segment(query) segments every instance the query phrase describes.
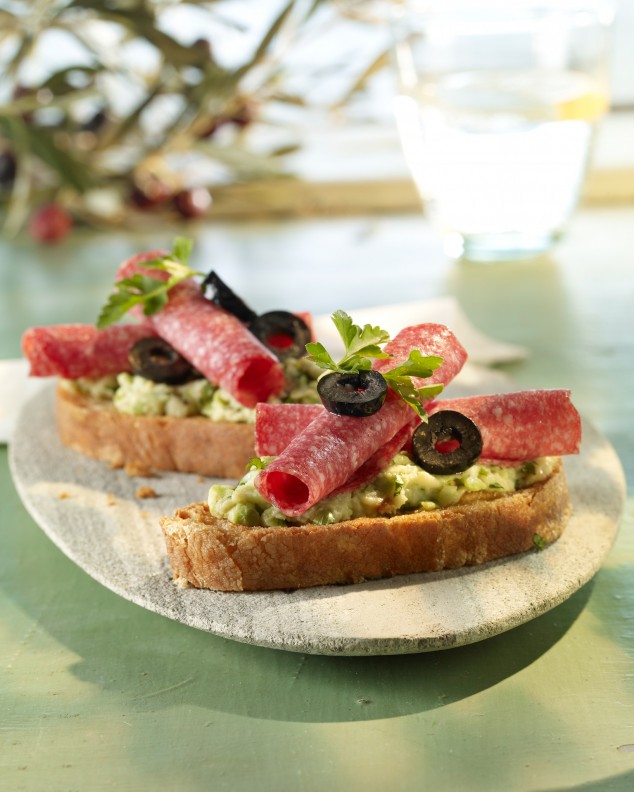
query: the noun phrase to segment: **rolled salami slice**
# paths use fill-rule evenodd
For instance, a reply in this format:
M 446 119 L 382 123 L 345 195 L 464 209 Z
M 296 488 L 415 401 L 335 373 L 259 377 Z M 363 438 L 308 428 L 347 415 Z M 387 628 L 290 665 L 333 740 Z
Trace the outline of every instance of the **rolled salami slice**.
M 580 416 L 570 400 L 570 391 L 562 389 L 533 390 L 449 399 L 440 399 L 429 408 L 430 414 L 442 410 L 455 410 L 469 417 L 479 427 L 483 440 L 482 459 L 504 462 L 529 460 L 542 456 L 557 456 L 578 453 L 581 439 L 581 425 Z
M 284 371 L 278 360 L 236 317 L 204 298 L 195 280 L 185 280 L 170 290 L 168 302 L 161 310 L 148 318 L 157 333 L 180 353 L 205 377 L 226 390 L 245 406 L 252 407 L 283 390 L 285 383 Z M 167 273 L 142 267 L 143 258 L 136 257 L 123 264 L 119 271 L 118 277 L 128 277 L 138 272 L 162 280 L 168 278 Z M 157 255 L 146 254 L 150 259 Z
M 386 443 L 382 446 L 348 478 L 346 482 L 330 494 L 335 495 L 357 489 L 370 483 L 389 465 L 397 453 L 403 449 L 410 441 L 413 431 L 419 421 L 416 415 L 413 420 L 404 426 Z
M 323 413 L 325 408 L 319 404 L 275 404 L 259 403 L 256 408 L 255 421 L 255 451 L 260 456 L 277 456 L 286 448 L 293 438 L 300 434 L 317 416 Z
M 412 420 L 415 413 L 394 391 L 390 391 L 382 408 L 374 415 L 360 418 L 336 415 L 325 410 L 313 420 L 303 432 L 295 437 L 281 454 L 266 467 L 256 478 L 256 487 L 267 500 L 289 515 L 299 515 L 342 485 L 382 446 L 391 439 L 407 424 Z
M 141 338 L 152 337 L 158 335 L 149 324 L 130 324 L 114 325 L 99 331 L 95 326 L 86 324 L 67 324 L 47 327 L 36 327 L 28 329 L 22 337 L 22 350 L 30 365 L 30 375 L 37 377 L 57 376 L 69 379 L 84 377 L 96 379 L 103 376 L 131 370 L 128 354 L 132 345 Z
M 413 410 L 392 390 L 388 390 L 388 396 L 382 408 L 374 415 L 362 418 L 333 415 L 327 411 L 316 417 L 256 479 L 256 486 L 263 496 L 283 512 L 293 516 L 300 514 L 347 482 L 369 458 L 394 438 L 401 429 L 418 418 Z M 384 349 L 394 357 L 383 361 L 376 361 L 375 369 L 389 369 L 408 359 L 411 349 L 418 349 L 425 355 L 437 355 L 445 361 L 432 377 L 418 381 L 422 384 L 442 382 L 446 384 L 457 374 L 466 360 L 467 354 L 454 335 L 444 325 L 424 324 L 403 329 Z M 384 466 L 388 464 L 393 454 L 388 458 L 381 457 Z M 374 468 L 374 475 L 381 471 Z
M 375 361 L 373 367 L 377 370 L 388 370 L 408 359 L 411 349 L 419 349 L 425 355 L 435 355 L 443 357 L 443 364 L 427 379 L 413 379 L 417 386 L 451 381 L 463 366 L 467 356 L 466 352 L 454 335 L 443 325 L 428 323 L 404 329 L 385 346 L 385 351 L 393 356 L 388 359 Z M 258 406 L 256 414 L 256 452 L 261 455 L 279 455 L 294 437 L 306 428 L 323 408 L 319 405 L 298 405 L 273 404 Z
M 418 387 L 435 384 L 448 384 L 461 370 L 467 358 L 467 353 L 453 333 L 446 326 L 434 323 L 425 323 L 404 328 L 390 341 L 384 346 L 384 351 L 392 357 L 373 361 L 373 368 L 381 372 L 390 370 L 408 359 L 411 350 L 416 349 L 420 351 L 423 356 L 438 356 L 443 358 L 443 363 L 432 374 L 429 378 L 421 379 L 413 378 L 413 383 Z
M 320 404 L 259 404 L 256 408 L 255 435 L 255 449 L 258 456 L 276 456 L 282 453 L 292 440 L 304 431 L 313 420 L 325 410 Z M 335 494 L 355 489 L 371 482 L 391 461 L 397 452 L 403 449 L 410 439 L 414 428 L 419 419 L 415 415 L 413 420 L 405 426 L 392 438 L 378 449 L 361 467 L 357 469 L 347 481 L 331 494 Z
M 132 370 L 127 356 L 130 348 L 136 341 L 146 337 L 156 337 L 157 333 L 146 320 L 140 323 L 115 325 L 99 330 L 93 325 L 77 323 L 27 329 L 22 338 L 22 350 L 30 365 L 30 375 L 37 377 L 57 376 L 73 380 L 80 377 L 95 378 Z M 136 255 L 126 261 L 119 270 L 127 275 L 137 272 L 140 263 L 166 255 L 165 251 L 153 250 Z
M 136 254 L 123 262 L 118 268 L 116 278 L 117 280 L 134 275 L 141 270 L 141 265 L 153 259 L 162 258 L 169 255 L 168 251 L 160 249 L 156 249 Z M 170 276 L 162 271 L 145 268 L 142 273 L 160 280 L 165 280 Z

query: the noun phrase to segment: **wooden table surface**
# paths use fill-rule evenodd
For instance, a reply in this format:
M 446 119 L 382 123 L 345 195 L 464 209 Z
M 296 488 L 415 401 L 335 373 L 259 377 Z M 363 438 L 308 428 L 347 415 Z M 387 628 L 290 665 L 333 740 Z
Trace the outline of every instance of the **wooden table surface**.
M 102 587 L 64 556 L 26 513 L 11 482 L 5 446 L 0 451 L 0 790 L 213 790 L 277 792 L 284 790 L 622 790 L 634 789 L 634 502 L 631 482 L 620 534 L 605 565 L 590 583 L 553 611 L 507 633 L 471 646 L 424 654 L 369 658 L 308 656 L 241 644 L 198 631 L 144 610 Z M 477 327 L 499 339 L 528 346 L 529 359 L 504 367 L 520 387 L 570 387 L 577 407 L 614 443 L 630 483 L 634 477 L 634 207 L 628 206 L 582 210 L 553 256 L 538 261 L 484 266 L 449 263 L 420 215 L 224 224 L 166 230 L 160 235 L 76 234 L 71 244 L 42 250 L 26 242 L 0 242 L 0 358 L 18 357 L 20 333 L 30 325 L 94 320 L 119 261 L 134 252 L 170 242 L 175 233 L 196 234 L 196 266 L 215 267 L 256 309 L 301 308 L 320 313 L 453 294 Z

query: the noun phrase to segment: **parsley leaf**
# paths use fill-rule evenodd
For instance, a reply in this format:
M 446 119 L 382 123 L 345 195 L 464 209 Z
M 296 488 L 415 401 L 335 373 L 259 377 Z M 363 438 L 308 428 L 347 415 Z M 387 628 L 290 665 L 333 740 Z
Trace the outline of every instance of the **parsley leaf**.
M 322 344 L 318 342 L 311 342 L 306 344 L 307 358 L 321 368 L 332 371 L 341 371 L 338 365 L 333 359 Z
M 150 260 L 142 263 L 143 269 L 163 271 L 169 274 L 168 280 L 163 280 L 139 273 L 121 279 L 115 283 L 115 289 L 101 310 L 96 323 L 97 329 L 102 329 L 116 322 L 137 305 L 142 305 L 144 315 L 149 316 L 159 311 L 167 303 L 169 290 L 178 283 L 190 277 L 205 275 L 191 269 L 188 264 L 193 244 L 192 240 L 181 237 L 175 239 L 172 253 L 166 256 Z
M 381 350 L 379 345 L 387 342 L 390 338 L 389 333 L 379 327 L 366 324 L 363 328 L 354 324 L 350 316 L 342 310 L 337 310 L 332 315 L 332 319 L 345 345 L 346 352 L 339 365 L 343 366 L 344 370 L 356 370 L 361 358 L 387 358 L 390 356 Z
M 321 343 L 310 343 L 306 345 L 309 360 L 321 368 L 340 373 L 371 369 L 371 358 L 385 359 L 390 357 L 380 349 L 380 345 L 389 341 L 389 334 L 380 328 L 367 324 L 363 327 L 354 324 L 350 316 L 342 310 L 337 310 L 330 316 L 344 342 L 345 352 L 342 358 L 336 363 Z
M 399 394 L 421 417 L 425 417 L 426 413 L 422 406 L 422 402 L 427 401 L 440 393 L 445 387 L 441 384 L 429 385 L 416 387 L 412 381 L 411 377 L 422 378 L 428 378 L 442 364 L 443 358 L 436 356 L 430 356 L 424 357 L 420 351 L 415 349 L 410 351 L 408 359 L 401 364 L 383 374 L 389 386 Z
M 432 375 L 433 371 L 439 368 L 443 361 L 443 358 L 436 356 L 423 356 L 420 350 L 415 349 L 410 351 L 408 359 L 395 368 L 390 370 L 389 374 L 394 377 L 399 377 L 403 376 L 408 377 L 426 378 Z
M 342 373 L 372 369 L 372 359 L 389 359 L 390 355 L 381 350 L 381 346 L 390 340 L 389 333 L 379 327 L 368 324 L 362 327 L 353 323 L 352 319 L 345 311 L 337 310 L 330 316 L 344 343 L 344 356 L 336 362 L 320 342 L 306 344 L 307 358 L 317 366 L 328 371 Z M 436 356 L 425 356 L 417 349 L 411 351 L 407 360 L 390 370 L 381 372 L 390 387 L 394 390 L 423 418 L 427 415 L 422 404 L 439 394 L 445 387 L 441 384 L 416 387 L 411 378 L 423 379 L 429 377 L 442 364 L 443 358 Z
M 441 384 L 425 386 L 417 388 L 409 378 L 392 378 L 389 372 L 382 372 L 388 385 L 402 397 L 410 406 L 414 408 L 420 417 L 426 417 L 426 412 L 423 407 L 422 402 L 427 401 L 439 394 L 445 387 Z
M 193 248 L 193 240 L 185 237 L 176 237 L 174 242 L 173 251 L 174 257 L 185 264 L 187 264 Z
M 261 470 L 265 469 L 273 457 L 268 457 L 251 457 L 245 466 L 245 469 L 248 471 L 254 469 Z

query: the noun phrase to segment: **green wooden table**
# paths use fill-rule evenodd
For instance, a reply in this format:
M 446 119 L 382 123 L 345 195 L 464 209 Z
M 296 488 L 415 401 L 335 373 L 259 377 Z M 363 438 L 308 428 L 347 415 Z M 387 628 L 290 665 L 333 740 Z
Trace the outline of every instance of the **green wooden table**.
M 0 789 L 7 790 L 317 790 L 487 790 L 634 789 L 634 500 L 631 486 L 620 534 L 607 562 L 593 580 L 556 609 L 512 631 L 474 645 L 428 654 L 369 658 L 307 656 L 235 643 L 185 626 L 142 609 L 107 590 L 67 559 L 28 516 L 14 489 L 8 469 L 6 446 L 0 448 Z M 505 369 L 521 387 L 571 387 L 576 405 L 615 444 L 630 482 L 634 479 L 634 208 L 627 206 L 582 211 L 553 257 L 534 262 L 485 266 L 448 263 L 420 215 L 215 225 L 197 229 L 196 265 L 217 267 L 255 308 L 306 308 L 320 314 L 344 304 L 350 308 L 453 294 L 476 325 L 499 339 L 528 346 L 530 357 Z M 77 235 L 69 246 L 40 250 L 26 242 L 0 243 L 0 358 L 18 357 L 20 333 L 29 325 L 94 320 L 118 262 L 131 253 L 171 241 L 175 228 L 159 236 Z

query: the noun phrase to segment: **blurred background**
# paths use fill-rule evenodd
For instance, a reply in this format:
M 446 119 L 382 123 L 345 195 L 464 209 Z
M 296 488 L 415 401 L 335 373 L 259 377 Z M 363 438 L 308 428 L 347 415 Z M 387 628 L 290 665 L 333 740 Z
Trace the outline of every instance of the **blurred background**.
M 399 3 L 314 0 L 219 0 L 215 2 L 174 2 L 170 0 L 3 0 L 0 4 L 0 206 L 2 235 L 9 239 L 24 233 L 43 243 L 58 242 L 78 227 L 142 229 L 172 221 L 242 217 L 364 213 L 417 210 L 421 203 L 402 156 L 393 114 L 394 79 L 390 14 Z M 634 0 L 617 1 L 610 75 L 610 112 L 602 125 L 584 195 L 587 203 L 634 199 Z

